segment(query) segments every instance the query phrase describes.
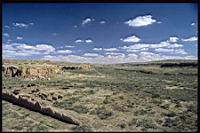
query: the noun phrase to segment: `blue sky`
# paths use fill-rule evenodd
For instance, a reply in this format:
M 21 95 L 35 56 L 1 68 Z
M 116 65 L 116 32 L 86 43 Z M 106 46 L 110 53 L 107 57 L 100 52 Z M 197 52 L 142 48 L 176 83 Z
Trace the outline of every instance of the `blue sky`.
M 29 59 L 46 60 L 90 63 L 100 63 L 104 64 L 115 63 L 136 62 L 145 61 L 171 59 L 197 59 L 197 5 L 193 4 L 152 4 L 142 4 L 136 3 L 130 4 L 118 4 L 120 3 L 106 4 L 57 4 L 3 4 L 3 35 L 3 59 Z

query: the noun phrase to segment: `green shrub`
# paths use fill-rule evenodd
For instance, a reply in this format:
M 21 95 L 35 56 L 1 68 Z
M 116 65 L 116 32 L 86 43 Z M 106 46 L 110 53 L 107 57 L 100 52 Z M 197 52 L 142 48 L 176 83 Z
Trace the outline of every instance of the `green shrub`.
M 149 128 L 154 129 L 158 128 L 157 127 L 155 123 L 154 124 L 153 120 L 144 118 L 145 119 L 138 120 L 136 124 L 136 127 L 143 127 L 147 129 Z
M 89 109 L 87 107 L 80 105 L 78 106 L 73 106 L 72 110 L 73 110 L 79 113 L 85 113 L 89 112 Z
M 92 128 L 88 127 L 90 126 L 83 125 L 81 126 L 77 126 L 72 128 L 72 131 L 77 132 L 92 132 L 93 131 Z
M 124 127 L 125 129 L 126 125 L 125 123 L 121 123 L 121 124 L 116 125 L 123 129 Z
M 101 119 L 106 119 L 112 116 L 113 114 L 113 112 L 109 111 L 106 110 L 105 107 L 99 107 L 97 108 L 93 111 L 89 113 L 95 115 L 96 115 Z

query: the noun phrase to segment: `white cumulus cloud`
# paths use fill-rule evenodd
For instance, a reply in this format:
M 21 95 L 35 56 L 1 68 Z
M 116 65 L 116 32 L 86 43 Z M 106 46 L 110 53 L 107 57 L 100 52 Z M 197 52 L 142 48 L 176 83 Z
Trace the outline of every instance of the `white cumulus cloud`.
M 142 16 L 139 16 L 133 19 L 131 19 L 123 23 L 127 24 L 132 27 L 138 27 L 150 25 L 156 22 L 158 22 L 154 19 L 153 18 L 151 15 L 146 15 Z
M 195 24 L 196 23 L 191 23 L 191 26 L 194 26 Z
M 66 48 L 74 48 L 76 46 L 69 45 L 65 45 Z
M 85 55 L 90 55 L 88 56 L 68 55 L 62 56 L 64 55 L 59 55 L 55 56 L 49 55 L 43 57 L 42 59 L 45 60 L 58 61 L 62 61 L 78 63 L 86 63 L 103 64 L 113 64 L 120 63 L 137 62 L 143 62 L 157 60 L 175 59 L 197 59 L 197 57 L 189 55 L 169 55 L 159 54 L 151 52 L 141 52 L 137 54 L 132 53 L 127 55 L 126 55 L 122 53 L 121 55 L 110 55 L 110 54 L 105 56 L 101 55 L 98 55 L 97 57 L 96 53 L 85 53 Z
M 20 22 L 15 22 L 11 24 L 15 27 L 22 28 L 28 28 L 29 26 L 33 26 L 35 24 L 32 22 L 28 23 Z
M 18 40 L 22 40 L 24 38 L 20 36 L 19 36 L 15 38 Z
M 89 17 L 85 19 L 82 21 L 82 26 L 84 26 L 86 24 L 91 22 L 95 20 L 95 19 Z
M 52 46 L 47 44 L 38 44 L 37 46 L 36 44 L 36 49 L 40 51 L 46 51 L 46 53 L 54 52 L 55 50 L 56 49 Z
M 139 42 L 141 39 L 138 37 L 134 35 L 133 35 L 131 36 L 130 36 L 126 38 L 122 39 L 123 38 L 119 39 L 124 42 Z
M 39 44 L 35 46 L 34 46 L 30 44 L 20 43 L 14 43 L 10 44 L 3 44 L 3 58 L 15 58 L 17 56 L 24 56 L 41 55 L 48 54 L 56 50 L 55 49 L 53 46 L 45 44 Z
M 86 39 L 85 42 L 88 43 L 92 43 L 94 41 L 90 39 Z
M 123 53 L 119 53 L 111 52 L 107 52 L 104 54 L 108 55 L 121 56 L 125 56 L 125 54 Z
M 80 43 L 85 42 L 83 40 L 79 39 L 78 39 L 74 41 L 76 42 L 74 43 Z
M 102 21 L 101 19 L 100 24 L 105 24 L 106 23 L 103 19 Z
M 135 50 L 145 48 L 149 48 L 150 46 L 150 44 L 135 44 L 133 45 L 120 47 L 123 49 L 128 50 Z
M 11 36 L 7 33 L 3 33 L 3 36 L 8 37 L 9 37 Z
M 120 51 L 116 48 L 105 48 L 102 50 L 107 51 Z
M 95 53 L 85 53 L 84 56 L 88 56 L 93 57 L 99 56 L 99 54 Z
M 175 44 L 172 44 L 166 47 L 169 48 L 179 48 L 184 46 L 181 44 L 173 43 Z
M 187 42 L 190 41 L 197 41 L 198 39 L 198 38 L 194 36 L 195 37 L 191 37 L 184 39 L 181 40 Z
M 35 50 L 36 49 L 35 46 L 24 44 L 17 44 L 16 48 L 19 49 L 23 50 L 24 49 L 30 49 Z
M 186 53 L 184 49 L 171 49 L 163 48 L 159 48 L 154 50 L 157 52 L 165 52 L 175 54 L 187 54 L 187 51 Z
M 169 42 L 177 42 L 179 38 L 177 37 L 170 37 L 169 40 Z
M 4 27 L 8 29 L 10 29 L 10 26 L 6 25 Z
M 15 50 L 15 49 L 12 45 L 8 44 L 3 44 L 3 50 Z
M 93 48 L 94 51 L 102 51 L 104 49 L 102 48 Z
M 73 52 L 70 50 L 58 50 L 57 53 L 62 54 L 68 54 Z
M 127 57 L 133 57 L 137 58 L 139 56 L 136 54 L 132 53 L 127 55 L 129 56 Z
M 33 26 L 35 24 L 32 22 L 28 24 L 31 25 Z
M 170 44 L 170 43 L 166 41 L 162 41 L 162 42 L 155 44 L 157 43 L 153 44 L 148 43 L 150 44 L 146 43 L 148 44 L 144 43 L 138 43 L 133 45 L 120 47 L 121 49 L 128 50 L 136 50 L 143 49 L 144 51 L 144 48 L 150 48 L 154 49 L 155 48 L 166 47 L 172 44 Z
M 85 43 L 83 42 L 88 43 L 93 43 L 93 41 L 94 40 L 90 39 L 81 40 L 83 39 L 79 39 L 75 40 L 75 43 Z
M 14 25 L 13 26 L 21 28 L 28 28 L 30 26 L 27 24 L 23 23 L 19 22 L 21 23 L 17 22 L 12 24 Z
M 27 50 L 28 49 L 29 50 L 41 52 L 43 54 L 48 54 L 55 51 L 55 48 L 53 46 L 46 44 L 38 44 L 35 46 L 26 44 L 22 44 L 18 43 L 17 45 L 16 43 L 16 48 L 19 50 Z
M 144 51 L 148 51 L 150 49 L 148 48 L 142 48 L 140 49 L 128 49 L 125 51 L 132 53 L 140 52 Z

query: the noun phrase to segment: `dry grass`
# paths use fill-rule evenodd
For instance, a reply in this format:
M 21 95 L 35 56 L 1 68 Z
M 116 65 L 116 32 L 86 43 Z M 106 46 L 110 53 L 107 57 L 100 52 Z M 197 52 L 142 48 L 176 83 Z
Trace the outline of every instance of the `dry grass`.
M 3 77 L 3 90 L 19 93 L 16 95 L 28 95 L 45 104 L 68 111 L 77 117 L 82 124 L 81 126 L 70 125 L 32 111 L 13 105 L 10 103 L 3 101 L 3 131 L 197 131 L 197 68 L 188 67 L 182 68 L 160 68 L 159 65 L 139 66 L 131 64 L 127 64 L 123 65 L 113 65 L 103 66 L 99 65 L 94 67 L 91 71 L 78 70 L 68 71 L 61 75 L 57 75 L 48 80 L 36 80 L 32 81 L 21 78 L 9 78 Z M 17 63 L 25 66 L 27 62 L 19 62 Z M 30 63 L 34 66 L 34 61 Z M 50 64 L 50 62 L 45 62 Z

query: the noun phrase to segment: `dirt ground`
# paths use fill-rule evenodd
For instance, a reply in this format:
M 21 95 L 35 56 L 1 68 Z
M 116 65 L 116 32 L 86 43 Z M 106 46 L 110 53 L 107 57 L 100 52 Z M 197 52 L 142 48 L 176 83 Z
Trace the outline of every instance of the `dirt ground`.
M 3 131 L 87 131 L 197 131 L 197 67 L 166 67 L 161 68 L 159 64 L 139 65 L 131 64 L 117 65 L 95 65 L 89 70 L 70 70 L 66 71 L 61 74 L 56 74 L 48 79 L 39 79 L 31 80 L 26 78 L 16 77 L 7 77 L 3 76 L 3 91 L 9 92 L 15 95 L 22 95 L 36 100 L 45 106 L 51 106 L 55 108 L 61 109 L 72 114 L 80 121 L 81 125 L 77 126 L 72 124 L 65 123 L 58 120 L 27 109 L 3 100 L 2 102 L 3 108 L 3 113 L 2 117 L 3 121 Z M 21 61 L 20 65 L 28 65 Z M 31 65 L 35 65 L 33 61 Z M 69 64 L 61 64 L 68 66 Z M 18 63 L 14 62 L 15 66 Z

